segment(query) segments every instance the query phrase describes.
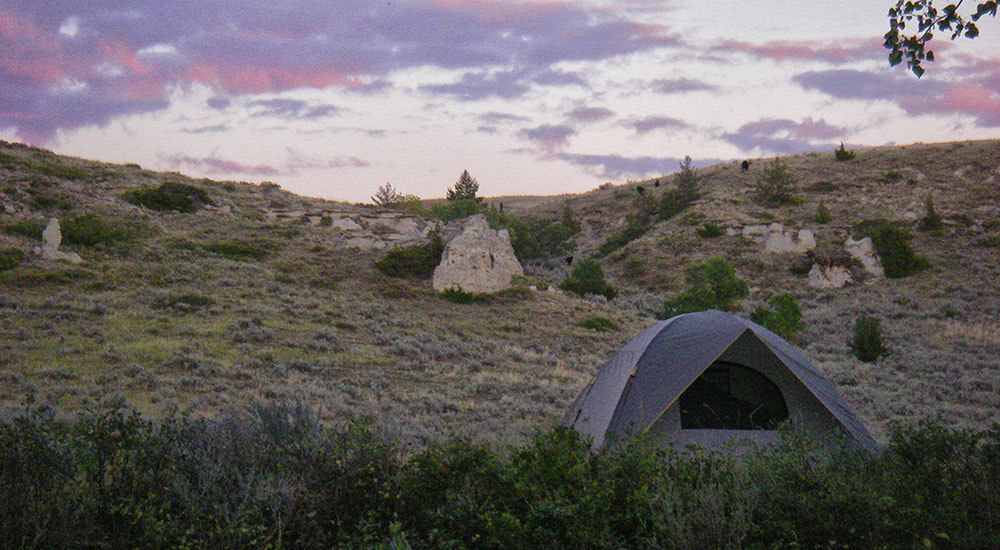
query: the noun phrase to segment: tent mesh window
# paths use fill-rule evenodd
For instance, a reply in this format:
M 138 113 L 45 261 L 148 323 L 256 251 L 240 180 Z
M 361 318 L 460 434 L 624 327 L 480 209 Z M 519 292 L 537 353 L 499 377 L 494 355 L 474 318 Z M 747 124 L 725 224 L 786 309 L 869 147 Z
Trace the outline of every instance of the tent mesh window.
M 680 397 L 681 429 L 759 430 L 772 430 L 789 417 L 785 401 L 779 388 L 764 375 L 748 367 L 728 362 L 715 362 L 694 382 L 685 391 Z

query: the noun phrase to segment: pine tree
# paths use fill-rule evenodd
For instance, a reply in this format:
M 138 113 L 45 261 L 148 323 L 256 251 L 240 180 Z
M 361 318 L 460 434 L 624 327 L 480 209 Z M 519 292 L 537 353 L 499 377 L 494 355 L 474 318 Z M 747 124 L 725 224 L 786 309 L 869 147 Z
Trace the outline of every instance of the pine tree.
M 403 198 L 393 186 L 388 182 L 383 186 L 379 187 L 375 195 L 371 197 L 371 199 L 375 205 L 385 206 L 401 202 Z
M 475 200 L 478 191 L 479 185 L 475 178 L 472 177 L 467 170 L 464 170 L 453 188 L 447 190 L 447 200 L 452 201 L 471 199 Z

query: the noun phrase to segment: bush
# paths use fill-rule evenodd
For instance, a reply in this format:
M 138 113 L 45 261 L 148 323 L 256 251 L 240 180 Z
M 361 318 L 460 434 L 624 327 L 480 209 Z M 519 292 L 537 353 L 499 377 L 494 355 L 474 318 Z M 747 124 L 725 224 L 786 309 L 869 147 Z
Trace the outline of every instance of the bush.
M 623 267 L 624 274 L 631 278 L 639 278 L 646 274 L 647 268 L 644 260 L 640 257 L 628 257 L 625 261 Z
M 617 290 L 611 285 L 605 281 L 603 270 L 599 262 L 593 259 L 586 259 L 579 262 L 568 277 L 559 286 L 563 289 L 581 296 L 589 294 L 605 296 L 609 300 L 616 296 Z
M 201 246 L 205 251 L 222 256 L 229 259 L 238 261 L 249 260 L 262 260 L 269 255 L 269 251 L 265 248 L 266 244 L 261 242 L 249 241 L 231 241 L 227 242 L 218 242 L 205 244 Z
M 824 224 L 829 223 L 833 219 L 830 213 L 823 202 L 824 201 L 820 201 L 817 207 L 816 220 L 817 223 Z
M 383 258 L 375 262 L 376 267 L 385 274 L 391 277 L 421 279 L 431 277 L 435 269 L 440 262 L 444 247 L 439 233 L 433 232 L 430 243 L 423 245 L 415 245 L 397 248 L 389 251 Z
M 609 237 L 598 246 L 598 252 L 603 255 L 609 254 L 625 246 L 634 240 L 645 234 L 648 229 L 648 225 L 635 220 L 628 224 L 625 228 Z
M 853 329 L 853 336 L 850 342 L 852 353 L 860 360 L 864 362 L 873 362 L 881 356 L 885 355 L 889 352 L 884 343 L 880 322 L 877 318 L 870 316 L 860 316 L 855 321 Z
M 23 251 L 17 248 L 4 248 L 0 250 L 0 271 L 8 270 L 18 266 L 24 259 L 25 255 Z
M 468 304 L 488 301 L 488 296 L 481 295 L 465 291 L 458 288 L 448 288 L 441 292 L 441 297 L 450 302 L 461 304 Z
M 572 430 L 553 428 L 535 434 L 523 445 L 496 448 L 459 439 L 416 449 L 386 442 L 385 436 L 358 421 L 334 428 L 321 425 L 315 412 L 299 403 L 258 403 L 208 419 L 174 415 L 154 423 L 114 402 L 104 402 L 71 416 L 37 406 L 0 418 L 0 507 L 2 548 L 562 548 L 997 548 L 1000 544 L 1000 452 L 1000 430 L 956 430 L 925 423 L 897 428 L 883 453 L 859 453 L 846 448 L 826 450 L 796 431 L 780 431 L 778 442 L 732 458 L 693 449 L 679 452 L 643 438 L 593 452 L 587 439 Z
M 433 205 L 430 209 L 430 215 L 446 222 L 464 218 L 477 214 L 483 213 L 486 208 L 483 204 L 475 199 L 457 199 L 443 203 Z
M 890 183 L 894 183 L 900 181 L 904 179 L 904 175 L 898 170 L 889 170 L 883 177 L 883 181 Z
M 618 328 L 616 323 L 607 317 L 597 316 L 591 316 L 583 319 L 577 322 L 577 326 L 601 332 L 602 331 L 610 331 L 615 330 Z
M 855 227 L 855 237 L 870 237 L 884 267 L 886 276 L 892 278 L 901 278 L 922 271 L 930 266 L 930 262 L 915 253 L 909 243 L 910 236 L 907 231 L 896 224 L 886 220 L 878 219 L 863 221 Z
M 152 210 L 161 211 L 174 211 L 186 213 L 193 213 L 202 205 L 213 205 L 214 203 L 205 190 L 188 184 L 173 182 L 163 182 L 158 188 L 144 188 L 127 191 L 123 197 L 131 203 L 145 207 Z
M 547 258 L 571 252 L 575 246 L 571 238 L 581 230 L 579 224 L 573 220 L 571 213 L 560 221 L 532 216 L 521 218 L 511 216 L 505 217 L 501 224 L 509 230 L 513 249 L 518 260 L 522 261 L 543 258 Z
M 840 147 L 835 150 L 835 159 L 838 161 L 847 161 L 852 159 L 856 156 L 854 152 L 846 150 L 846 149 L 842 141 Z
M 936 231 L 942 229 L 942 217 L 936 213 L 931 196 L 929 194 L 925 202 L 925 215 L 918 221 L 918 229 L 921 231 Z
M 745 281 L 736 277 L 734 269 L 722 258 L 713 258 L 701 264 L 689 267 L 686 271 L 685 278 L 688 288 L 672 300 L 665 301 L 663 317 L 668 318 L 680 314 L 713 309 L 732 311 L 738 307 L 734 299 L 748 295 L 748 287 Z
M 753 187 L 752 194 L 754 198 L 758 203 L 769 206 L 779 206 L 795 202 L 793 195 L 796 181 L 780 158 L 776 157 L 772 162 L 768 163 L 763 171 L 758 177 Z
M 707 222 L 701 227 L 695 229 L 698 235 L 703 238 L 713 238 L 724 235 L 725 231 L 721 227 L 716 224 L 711 222 Z
M 45 228 L 48 223 L 43 219 L 23 219 L 7 224 L 3 225 L 3 232 L 10 235 L 16 235 L 25 237 L 36 240 L 41 240 Z
M 758 307 L 751 316 L 751 320 L 761 325 L 785 339 L 790 341 L 794 340 L 797 333 L 805 327 L 802 321 L 802 313 L 798 304 L 790 294 L 783 293 L 772 296 L 767 302 L 771 307 Z
M 87 214 L 66 219 L 61 225 L 60 229 L 64 242 L 89 247 L 100 245 L 110 245 L 131 240 L 134 236 L 134 229 L 119 222 L 115 223 L 107 221 L 95 214 Z

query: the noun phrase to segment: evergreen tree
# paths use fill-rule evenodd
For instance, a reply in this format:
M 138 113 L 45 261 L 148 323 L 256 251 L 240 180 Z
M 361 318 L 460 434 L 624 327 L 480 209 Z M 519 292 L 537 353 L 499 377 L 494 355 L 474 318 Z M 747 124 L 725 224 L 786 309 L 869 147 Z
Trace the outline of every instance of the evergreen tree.
M 386 206 L 400 202 L 404 199 L 393 186 L 388 182 L 383 186 L 379 187 L 375 195 L 371 197 L 374 204 L 382 206 Z
M 453 188 L 447 190 L 447 200 L 454 201 L 471 199 L 475 200 L 478 191 L 479 185 L 476 179 L 472 177 L 467 170 L 463 171 Z

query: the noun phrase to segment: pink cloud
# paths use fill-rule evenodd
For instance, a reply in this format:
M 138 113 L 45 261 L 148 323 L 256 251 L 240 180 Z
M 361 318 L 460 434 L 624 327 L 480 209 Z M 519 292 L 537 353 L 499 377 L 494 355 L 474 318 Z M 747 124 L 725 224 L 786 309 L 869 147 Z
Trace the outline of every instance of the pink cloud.
M 676 129 L 682 129 L 690 126 L 681 120 L 669 117 L 661 117 L 649 117 L 633 121 L 630 124 L 637 134 L 644 134 L 654 130 L 661 129 L 667 130 Z
M 518 135 L 529 140 L 536 142 L 541 148 L 546 156 L 550 157 L 567 145 L 568 139 L 577 133 L 576 129 L 563 125 L 542 125 L 535 128 L 526 129 L 522 129 Z
M 809 41 L 774 41 L 758 44 L 731 40 L 723 42 L 716 50 L 727 51 L 738 51 L 752 55 L 777 61 L 794 60 L 818 60 L 836 64 L 875 58 L 881 55 L 881 38 L 868 38 L 835 42 L 832 46 L 829 42 Z
M 906 98 L 899 103 L 909 114 L 961 114 L 975 117 L 977 126 L 988 127 L 1000 127 L 1000 92 L 975 85 L 950 86 L 943 95 L 929 98 L 925 97 Z
M 185 155 L 174 155 L 165 159 L 171 168 L 193 170 L 207 174 L 237 174 L 255 176 L 274 176 L 282 174 L 280 170 L 270 165 L 246 165 L 234 161 L 222 159 L 213 156 L 197 158 Z

